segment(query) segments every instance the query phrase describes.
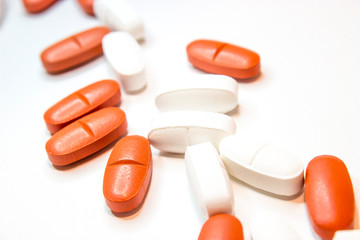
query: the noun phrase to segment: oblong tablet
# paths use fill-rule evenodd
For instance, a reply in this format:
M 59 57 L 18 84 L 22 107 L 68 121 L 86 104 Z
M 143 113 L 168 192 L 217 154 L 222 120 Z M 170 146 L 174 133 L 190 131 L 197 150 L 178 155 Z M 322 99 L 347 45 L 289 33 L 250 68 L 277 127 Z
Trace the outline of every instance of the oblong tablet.
M 190 81 L 182 82 L 161 93 L 157 96 L 155 101 L 156 105 L 160 111 L 192 110 L 215 112 L 225 113 L 234 109 L 238 103 L 238 87 L 237 83 L 233 78 L 223 75 L 201 74 L 202 75 L 197 74 L 192 76 Z
M 126 132 L 127 128 L 127 123 L 125 114 L 121 109 L 113 107 L 109 107 L 97 111 L 81 118 L 65 127 L 53 135 L 46 143 L 46 149 L 49 159 L 54 165 L 61 166 L 67 165 L 86 157 L 92 154 L 106 146 L 118 138 Z
M 211 73 L 227 75 L 234 78 L 243 79 L 254 77 L 260 73 L 260 56 L 256 53 L 250 50 L 227 43 L 210 40 L 197 40 L 190 43 L 186 48 L 189 62 L 192 63 L 195 67 L 207 72 Z
M 102 108 L 113 106 L 120 102 L 121 95 L 119 85 L 116 81 L 112 80 L 102 80 L 89 85 L 75 92 L 56 103 L 45 112 L 44 117 L 48 130 L 53 134 L 70 123 L 83 116 L 91 112 L 98 110 Z
M 32 13 L 39 13 L 45 10 L 55 3 L 58 0 L 23 0 L 23 3 L 27 12 Z
M 88 14 L 93 16 L 94 15 L 93 6 L 94 0 L 78 0 L 78 2 L 82 9 Z
M 227 214 L 218 214 L 209 218 L 204 224 L 199 235 L 198 240 L 243 240 L 244 238 L 243 230 L 241 222 L 235 217 L 231 215 Z
M 149 186 L 152 172 L 152 155 L 149 141 L 145 138 L 140 136 L 127 136 L 118 141 L 111 154 L 105 170 L 103 184 L 103 193 L 108 207 L 115 212 L 127 212 L 132 210 L 139 206 L 144 199 L 146 193 Z
M 217 148 L 220 142 L 224 137 L 235 134 L 236 130 L 236 124 L 233 118 L 223 114 L 210 112 L 190 111 L 175 111 L 171 112 L 159 113 L 153 121 L 152 127 L 148 135 L 151 145 L 161 151 L 173 153 L 185 153 L 186 147 L 192 145 L 209 141 Z
M 142 89 L 146 85 L 145 76 L 145 64 L 142 51 L 139 45 L 135 39 L 129 34 L 125 32 L 111 32 L 104 37 L 102 44 L 105 56 L 108 62 L 114 71 L 119 75 L 121 84 L 124 89 L 129 92 L 136 91 Z
M 127 33 L 131 34 L 135 39 L 144 39 L 144 26 L 143 21 L 140 16 L 126 1 L 122 0 L 96 0 L 93 5 L 93 9 L 96 17 L 105 25 L 112 29 L 112 30 L 129 32 Z
M 43 51 L 41 55 L 41 59 L 44 67 L 50 73 L 57 73 L 62 72 L 69 69 L 85 63 L 101 55 L 103 51 L 102 50 L 102 39 L 106 34 L 110 32 L 110 29 L 103 27 L 96 27 L 76 34 L 63 40 L 54 44 Z
M 353 186 L 347 169 L 344 163 L 337 157 L 328 155 L 323 155 L 314 158 L 309 163 L 306 170 L 305 183 L 305 201 L 307 208 L 309 218 L 315 232 L 324 239 L 331 239 L 336 231 L 348 229 L 353 227 L 353 223 L 355 212 L 355 200 Z
M 288 196 L 295 195 L 303 189 L 304 177 L 304 168 L 302 162 L 288 153 L 272 145 L 265 144 L 259 141 L 244 138 L 244 137 L 234 135 L 225 138 L 220 142 L 219 150 L 221 157 L 229 174 L 250 185 L 263 190 L 277 195 Z
M 358 229 L 356 230 L 344 230 L 336 231 L 335 235 L 334 236 L 333 240 L 359 240 L 360 238 L 360 230 Z
M 193 194 L 201 211 L 206 218 L 210 217 L 216 214 L 225 213 L 233 214 L 234 199 L 233 192 L 229 177 L 217 151 L 213 145 L 209 142 L 198 144 L 187 147 L 185 155 L 185 163 L 186 171 Z

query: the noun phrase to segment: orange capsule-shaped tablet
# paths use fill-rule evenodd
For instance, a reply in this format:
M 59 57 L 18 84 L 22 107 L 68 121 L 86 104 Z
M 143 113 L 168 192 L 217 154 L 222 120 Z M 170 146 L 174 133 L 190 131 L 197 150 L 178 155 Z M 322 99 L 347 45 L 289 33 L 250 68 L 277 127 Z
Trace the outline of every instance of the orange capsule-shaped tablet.
M 94 0 L 78 0 L 78 2 L 84 11 L 88 14 L 94 16 L 93 5 Z
M 110 29 L 106 27 L 96 27 L 79 33 L 74 35 L 54 44 L 43 51 L 41 55 L 41 59 L 44 67 L 50 73 L 59 73 L 85 63 L 99 56 L 103 53 L 102 48 L 102 39 L 106 34 L 110 32 Z
M 138 207 L 143 201 L 150 182 L 152 171 L 152 155 L 149 141 L 143 137 L 134 135 L 136 136 L 127 136 L 118 141 L 111 154 L 105 170 L 103 184 L 103 192 L 107 205 L 112 211 L 121 213 L 128 212 Z
M 27 12 L 32 13 L 37 13 L 41 12 L 45 10 L 55 3 L 58 0 L 23 0 L 23 3 Z
M 235 217 L 231 215 L 227 214 L 218 214 L 209 218 L 204 224 L 201 230 L 198 240 L 243 240 L 243 231 L 241 222 Z
M 316 157 L 312 160 L 310 162 L 307 167 L 305 181 L 305 200 L 309 217 L 314 230 L 320 236 L 324 239 L 331 239 L 336 231 L 347 229 L 352 227 L 355 211 L 355 201 L 352 183 L 347 169 L 344 163 L 337 157 L 326 155 Z
M 230 44 L 222 42 L 210 40 L 197 40 L 190 43 L 187 47 L 188 60 L 197 68 L 210 73 L 226 75 L 238 79 L 245 79 L 253 77 L 260 73 L 260 56 L 256 53 L 250 50 Z
M 46 150 L 49 158 L 53 165 L 62 166 L 75 162 L 92 154 L 103 148 L 118 138 L 126 132 L 127 128 L 127 123 L 125 114 L 121 109 L 114 107 L 107 108 L 104 108 L 81 118 L 65 127 L 53 135 L 46 143 Z
M 113 106 L 119 103 L 121 95 L 119 85 L 116 81 L 112 80 L 103 80 L 94 83 L 83 88 L 71 94 L 55 104 L 46 111 L 44 115 L 44 119 L 46 123 L 48 130 L 53 134 L 72 122 L 81 117 L 91 112 L 98 110 L 102 108 Z

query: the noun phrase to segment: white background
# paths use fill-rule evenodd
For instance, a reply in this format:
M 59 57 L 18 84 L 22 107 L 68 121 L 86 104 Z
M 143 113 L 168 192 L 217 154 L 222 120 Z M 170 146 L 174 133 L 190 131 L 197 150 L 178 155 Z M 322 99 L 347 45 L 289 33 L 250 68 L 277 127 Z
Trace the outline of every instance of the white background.
M 185 49 L 187 44 L 195 39 L 204 38 L 228 42 L 254 50 L 261 55 L 262 73 L 257 80 L 247 83 L 239 82 L 239 108 L 230 115 L 237 121 L 237 134 L 246 134 L 275 144 L 285 149 L 303 161 L 305 166 L 315 156 L 326 154 L 335 155 L 344 161 L 354 179 L 355 189 L 359 190 L 360 166 L 360 1 L 352 1 L 285 1 L 186 0 L 178 1 L 154 0 L 132 0 L 131 4 L 144 19 L 146 30 L 146 39 L 141 45 L 146 59 L 147 87 L 144 91 L 132 95 L 122 92 L 121 108 L 126 112 L 129 125 L 128 133 L 147 136 L 152 119 L 158 112 L 153 101 L 160 86 L 189 78 L 191 74 L 200 72 L 192 67 L 187 60 Z M 96 154 L 67 168 L 55 169 L 49 161 L 44 146 L 50 136 L 43 120 L 43 113 L 54 103 L 80 88 L 101 79 L 116 78 L 103 57 L 76 69 L 59 75 L 50 75 L 45 72 L 39 57 L 42 50 L 61 39 L 99 24 L 98 20 L 84 13 L 75 0 L 61 0 L 42 14 L 32 15 L 26 13 L 20 0 L 6 0 L 0 25 L 0 195 L 0 239 L 196 239 L 205 220 L 202 216 L 191 194 L 182 157 L 161 154 L 153 148 L 153 173 L 151 185 L 144 205 L 135 215 L 126 217 L 115 217 L 106 206 L 102 192 L 102 180 L 105 166 L 113 144 Z M 235 214 L 242 222 L 248 240 L 250 220 L 256 211 L 274 210 L 287 219 L 302 239 L 316 239 L 307 216 L 303 195 L 291 200 L 283 200 L 257 191 L 232 178 L 232 182 L 235 195 Z M 359 229 L 359 214 L 356 213 L 355 227 Z

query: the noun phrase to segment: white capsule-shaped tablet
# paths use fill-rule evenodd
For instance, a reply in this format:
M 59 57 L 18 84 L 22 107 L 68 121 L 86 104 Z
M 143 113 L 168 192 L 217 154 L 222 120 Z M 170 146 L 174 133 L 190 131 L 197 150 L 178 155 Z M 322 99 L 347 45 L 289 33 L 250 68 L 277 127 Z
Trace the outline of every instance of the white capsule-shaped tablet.
M 298 193 L 302 190 L 304 183 L 304 167 L 302 162 L 287 152 L 273 145 L 263 144 L 265 143 L 234 135 L 225 138 L 220 142 L 219 150 L 221 157 L 229 174 L 250 185 L 263 190 L 277 195 L 286 196 L 292 196 Z
M 137 91 L 145 87 L 146 83 L 145 76 L 145 66 L 143 54 L 139 45 L 135 39 L 129 34 L 125 32 L 118 32 L 112 32 L 106 35 L 105 36 L 102 41 L 102 46 L 104 54 L 108 62 L 114 71 L 119 75 L 120 79 L 121 85 L 125 91 L 130 92 Z
M 333 238 L 333 240 L 359 240 L 360 238 L 360 230 L 358 229 L 354 230 L 346 230 L 336 231 L 335 234 Z
M 263 212 L 258 212 L 252 217 L 251 222 L 250 228 L 251 230 L 252 240 L 299 240 L 301 239 L 290 223 L 283 217 L 277 213 L 272 211 L 267 212 L 261 211 Z
M 140 16 L 126 1 L 122 0 L 95 0 L 93 4 L 93 8 L 95 16 L 105 25 L 111 29 L 117 31 L 125 31 L 131 34 L 134 38 L 139 40 L 144 38 L 144 26 L 143 21 Z
M 181 81 L 176 81 L 170 88 L 166 89 L 157 95 L 155 102 L 157 107 L 161 111 L 193 110 L 200 111 L 204 111 L 224 113 L 231 111 L 238 105 L 238 83 L 232 78 L 224 75 L 204 74 L 195 74 L 190 76 L 186 79 Z
M 236 124 L 232 117 L 219 113 L 195 111 L 174 111 L 172 112 L 166 112 L 160 113 L 154 118 L 151 129 L 148 135 L 148 138 L 152 146 L 164 152 L 177 153 L 185 154 L 186 147 L 189 146 L 209 141 L 217 148 L 218 148 L 220 142 L 224 137 L 235 134 L 236 130 Z
M 213 145 L 209 142 L 203 143 L 187 147 L 185 155 L 185 162 L 186 170 L 191 189 L 196 200 L 196 201 L 205 217 L 207 218 L 216 214 L 225 213 L 233 214 L 234 197 L 229 177 L 217 151 Z

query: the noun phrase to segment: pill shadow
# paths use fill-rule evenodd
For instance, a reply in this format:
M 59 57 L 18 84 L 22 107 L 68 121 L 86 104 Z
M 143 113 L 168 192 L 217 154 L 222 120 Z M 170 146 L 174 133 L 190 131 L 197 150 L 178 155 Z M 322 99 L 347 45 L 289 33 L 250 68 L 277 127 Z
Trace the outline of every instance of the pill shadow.
M 160 151 L 159 156 L 169 158 L 175 159 L 184 160 L 185 154 L 180 153 L 176 153 L 164 152 Z
M 238 104 L 236 107 L 228 112 L 224 113 L 227 115 L 232 117 L 237 116 L 239 116 L 241 113 L 241 106 Z
M 263 78 L 263 75 L 260 71 L 260 73 L 250 78 L 242 79 L 238 78 L 234 78 L 237 82 L 244 83 L 251 83 L 259 81 Z

